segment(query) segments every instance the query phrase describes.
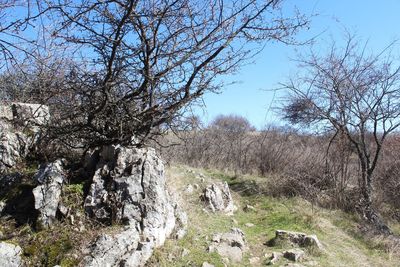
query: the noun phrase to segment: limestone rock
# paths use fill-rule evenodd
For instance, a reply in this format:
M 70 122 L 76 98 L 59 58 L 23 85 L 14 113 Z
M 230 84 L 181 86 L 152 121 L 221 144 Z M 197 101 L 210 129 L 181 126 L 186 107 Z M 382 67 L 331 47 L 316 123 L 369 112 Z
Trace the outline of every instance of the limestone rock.
M 245 242 L 244 233 L 240 229 L 236 228 L 232 228 L 230 232 L 221 234 L 215 234 L 212 239 L 212 244 L 208 247 L 209 252 L 216 252 L 223 257 L 226 257 L 235 262 L 241 262 L 243 254 L 246 249 Z
M 0 266 L 15 267 L 19 267 L 23 265 L 21 257 L 22 253 L 22 249 L 18 246 L 10 243 L 4 242 L 0 242 Z
M 232 215 L 236 208 L 233 203 L 233 200 L 228 185 L 225 181 L 224 183 L 216 183 L 209 185 L 204 189 L 201 199 L 206 202 L 208 206 L 213 212 L 217 211 L 221 211 L 226 213 Z
M 202 267 L 213 267 L 215 266 L 207 262 L 203 262 Z
M 105 237 L 100 246 L 96 246 L 96 253 L 92 252 L 92 265 L 86 260 L 82 266 L 95 266 L 95 263 L 100 262 L 107 265 L 96 265 L 100 266 L 143 266 L 152 253 L 153 249 L 164 244 L 165 240 L 174 233 L 176 237 L 182 237 L 185 233 L 184 228 L 187 223 L 187 218 L 172 199 L 167 189 L 163 163 L 157 155 L 154 149 L 148 148 L 128 148 L 116 145 L 105 147 L 99 151 L 97 164 L 92 183 L 84 204 L 85 209 L 88 215 L 105 223 L 109 223 L 113 220 L 124 224 L 128 227 L 124 234 L 118 234 L 112 237 Z M 113 241 L 125 245 L 107 249 Z M 103 259 L 95 259 L 104 255 L 100 252 L 112 255 Z M 129 243 L 129 238 L 125 239 L 125 235 L 130 235 L 133 243 Z
M 39 104 L 23 103 L 13 103 L 12 106 L 13 117 L 14 123 L 21 125 L 19 126 L 30 127 L 33 131 L 37 130 L 36 126 L 37 127 L 45 125 L 49 121 L 50 117 L 49 107 L 44 105 Z
M 29 150 L 29 144 L 30 142 L 27 136 L 20 132 L 16 132 L 9 130 L 1 130 L 0 133 L 0 172 L 6 171 L 6 170 L 15 166 L 18 161 L 22 158 L 26 156 Z
M 65 180 L 65 177 L 62 160 L 58 160 L 48 164 L 39 170 L 36 174 L 34 178 L 40 185 L 33 189 L 33 193 L 35 201 L 35 207 L 39 212 L 39 216 L 38 220 L 43 226 L 48 227 L 54 222 L 57 210 L 59 204 L 62 187 Z
M 283 255 L 285 258 L 295 262 L 300 261 L 304 258 L 305 254 L 305 252 L 303 250 L 299 249 L 292 249 L 284 252 Z
M 24 158 L 40 137 L 40 127 L 46 124 L 49 120 L 49 108 L 43 105 L 19 103 L 13 103 L 10 105 L 5 105 L 1 107 L 0 112 L 0 172 L 5 172 L 10 168 L 14 167 L 20 158 Z
M 137 229 L 130 227 L 126 227 L 123 231 L 113 236 L 104 234 L 97 238 L 92 244 L 90 248 L 90 254 L 85 257 L 79 266 L 93 267 L 104 266 L 104 267 L 119 266 L 140 266 L 140 257 L 135 258 L 141 254 L 150 254 L 148 257 L 152 254 L 143 245 L 142 250 L 137 250 L 140 240 L 139 233 Z
M 249 228 L 256 226 L 252 223 L 246 223 L 245 226 Z
M 278 252 L 272 252 L 272 254 L 270 258 L 270 262 L 269 260 L 268 265 L 273 265 L 275 264 L 282 258 L 283 254 L 284 253 Z
M 281 242 L 279 241 L 289 242 L 297 245 L 301 247 L 314 247 L 321 250 L 323 249 L 323 247 L 316 235 L 308 235 L 304 233 L 287 231 L 281 230 L 277 230 L 275 234 L 274 242 Z

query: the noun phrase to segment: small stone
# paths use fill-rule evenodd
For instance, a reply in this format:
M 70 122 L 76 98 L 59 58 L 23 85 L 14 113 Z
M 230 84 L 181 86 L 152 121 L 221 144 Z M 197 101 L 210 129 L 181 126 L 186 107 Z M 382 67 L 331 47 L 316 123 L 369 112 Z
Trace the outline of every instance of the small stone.
M 238 221 L 236 219 L 232 218 L 231 220 L 233 224 L 238 225 Z
M 283 255 L 283 253 L 279 252 L 272 252 L 272 255 L 268 258 L 270 258 L 270 262 L 269 260 L 268 265 L 273 265 L 277 263 Z M 265 257 L 268 257 L 266 253 Z
M 250 212 L 251 211 L 255 212 L 256 210 L 257 209 L 253 206 L 247 204 L 244 208 L 243 210 L 246 212 Z
M 67 216 L 69 212 L 69 208 L 67 207 L 61 203 L 59 203 L 58 208 L 59 212 L 65 217 Z
M 189 184 L 185 189 L 185 193 L 190 194 L 192 194 L 194 190 L 193 186 Z
M 246 223 L 245 226 L 250 228 L 256 226 L 252 223 Z
M 207 262 L 203 262 L 202 267 L 215 267 L 215 266 Z
M 189 250 L 185 248 L 182 250 L 181 257 L 185 257 L 190 254 L 190 250 Z
M 177 231 L 175 235 L 175 239 L 176 239 L 178 240 L 183 238 L 186 234 L 186 229 L 181 229 L 177 230 Z
M 305 252 L 303 250 L 299 249 L 292 249 L 284 252 L 283 255 L 285 258 L 296 262 L 302 260 L 304 258 Z
M 70 217 L 69 217 L 71 225 L 74 225 L 75 220 L 74 215 L 70 215 Z
M 193 188 L 196 190 L 199 189 L 199 185 L 197 184 L 193 184 Z

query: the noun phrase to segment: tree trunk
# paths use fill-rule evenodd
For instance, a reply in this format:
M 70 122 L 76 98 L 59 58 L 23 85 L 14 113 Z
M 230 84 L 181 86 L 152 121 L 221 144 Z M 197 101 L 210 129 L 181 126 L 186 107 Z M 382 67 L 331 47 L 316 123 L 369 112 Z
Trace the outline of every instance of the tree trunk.
M 392 232 L 388 226 L 385 223 L 382 218 L 379 214 L 373 207 L 372 202 L 372 191 L 371 178 L 372 178 L 370 174 L 365 173 L 363 176 L 363 181 L 361 189 L 361 197 L 359 205 L 359 211 L 364 220 L 370 224 L 377 232 L 381 234 L 388 235 L 392 234 Z

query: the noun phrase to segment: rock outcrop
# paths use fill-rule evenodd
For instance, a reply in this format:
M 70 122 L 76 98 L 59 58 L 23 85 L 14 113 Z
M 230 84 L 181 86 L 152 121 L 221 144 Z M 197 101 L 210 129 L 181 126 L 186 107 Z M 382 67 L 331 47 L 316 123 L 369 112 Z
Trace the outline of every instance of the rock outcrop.
M 40 135 L 40 127 L 46 124 L 49 120 L 49 110 L 47 106 L 35 104 L 13 103 L 10 105 L 3 105 L 0 110 L 0 172 L 3 172 L 15 166 L 20 159 L 25 157 L 38 139 Z
M 223 257 L 227 257 L 234 262 L 241 262 L 243 254 L 246 249 L 244 234 L 240 229 L 236 228 L 232 228 L 230 232 L 221 234 L 215 234 L 212 239 L 212 244 L 208 247 L 209 252 L 216 252 Z
M 127 225 L 122 232 L 115 234 L 109 234 L 100 236 L 89 249 L 90 253 L 82 262 L 81 266 L 143 266 L 152 253 L 154 248 L 162 245 L 174 232 L 181 237 L 183 228 L 187 220 L 185 214 L 181 212 L 168 193 L 164 173 L 164 165 L 153 148 L 129 148 L 118 146 L 108 146 L 97 152 L 97 164 L 91 187 L 84 204 L 85 209 L 88 215 L 105 223 L 120 223 Z
M 39 169 L 34 178 L 40 185 L 33 189 L 33 193 L 35 201 L 35 207 L 39 212 L 38 222 L 45 227 L 49 227 L 54 222 L 60 199 L 61 192 L 63 183 L 65 182 L 65 176 L 63 167 L 62 160 L 57 160 L 56 162 L 50 163 L 43 167 Z
M 22 249 L 18 246 L 10 243 L 4 242 L 0 242 L 0 266 L 14 267 L 18 267 L 23 266 L 21 257 L 22 253 Z
M 233 205 L 233 200 L 227 182 L 221 183 L 215 183 L 207 186 L 204 190 L 201 198 L 213 212 L 221 211 L 231 216 L 236 209 L 234 203 Z

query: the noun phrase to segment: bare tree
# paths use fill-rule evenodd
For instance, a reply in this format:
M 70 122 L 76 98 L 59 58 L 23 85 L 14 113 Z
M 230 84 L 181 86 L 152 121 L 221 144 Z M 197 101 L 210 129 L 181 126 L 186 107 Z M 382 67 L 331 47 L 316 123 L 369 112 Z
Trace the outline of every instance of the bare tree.
M 274 0 L 264 1 L 250 0 L 230 1 L 216 0 L 208 1 L 186 0 L 116 0 L 106 1 L 88 0 L 82 1 L 50 0 L 45 2 L 48 9 L 46 20 L 55 25 L 50 34 L 62 47 L 68 47 L 68 57 L 74 60 L 65 75 L 62 97 L 53 97 L 52 103 L 60 111 L 59 116 L 54 119 L 58 123 L 52 127 L 52 138 L 56 138 L 71 146 L 95 147 L 99 145 L 116 143 L 132 145 L 146 139 L 160 125 L 170 122 L 179 110 L 201 97 L 207 91 L 216 91 L 222 85 L 216 81 L 217 77 L 237 70 L 243 62 L 252 57 L 262 46 L 261 41 L 275 40 L 287 43 L 294 43 L 293 36 L 300 29 L 308 25 L 308 18 L 296 13 L 287 17 L 282 16 L 281 1 Z M 139 138 L 133 141 L 132 136 Z
M 333 129 L 339 134 L 336 136 L 344 136 L 357 156 L 360 168 L 359 179 L 360 198 L 359 209 L 364 218 L 383 233 L 390 233 L 390 229 L 385 224 L 373 207 L 373 190 L 374 172 L 379 161 L 383 145 L 388 135 L 397 129 L 400 124 L 400 68 L 391 55 L 387 55 L 387 50 L 377 55 L 367 55 L 366 46 L 361 46 L 353 36 L 347 35 L 344 49 L 338 48 L 334 44 L 326 55 L 320 56 L 313 52 L 309 55 L 299 60 L 302 70 L 306 70 L 298 77 L 290 80 L 283 85 L 289 92 L 284 110 L 286 119 L 293 123 L 306 125 L 312 128 L 319 127 Z

